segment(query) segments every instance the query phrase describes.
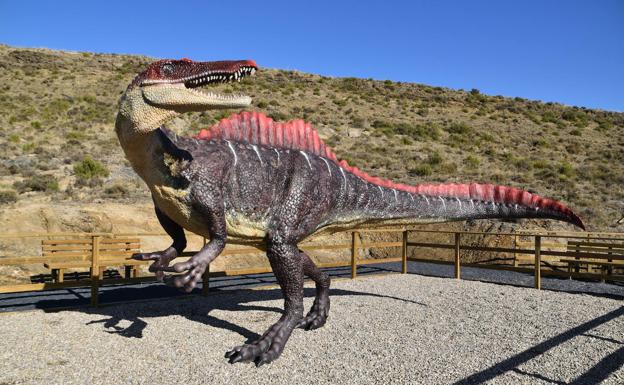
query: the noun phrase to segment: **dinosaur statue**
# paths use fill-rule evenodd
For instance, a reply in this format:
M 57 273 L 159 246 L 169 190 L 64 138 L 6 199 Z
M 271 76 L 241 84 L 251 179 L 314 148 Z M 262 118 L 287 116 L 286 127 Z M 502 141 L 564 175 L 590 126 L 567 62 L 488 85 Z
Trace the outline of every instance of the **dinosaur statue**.
M 269 261 L 285 298 L 285 312 L 256 342 L 236 347 L 225 354 L 230 362 L 253 361 L 259 366 L 278 358 L 294 328 L 315 329 L 325 325 L 330 305 L 329 294 L 330 280 L 297 245 L 311 234 L 368 225 L 410 224 L 482 218 L 548 218 L 565 221 L 583 228 L 583 223 L 570 209 L 558 202 L 513 188 L 483 184 L 429 184 L 409 186 L 370 176 L 338 159 L 310 125 L 300 120 L 284 123 L 276 122 L 260 113 L 243 112 L 222 120 L 209 130 L 203 130 L 195 137 L 180 137 L 161 126 L 180 113 L 221 108 L 240 108 L 250 106 L 251 98 L 241 95 L 222 95 L 198 91 L 197 87 L 213 83 L 235 81 L 255 72 L 258 66 L 252 61 L 195 62 L 184 59 L 155 61 L 136 77 L 122 96 L 116 122 L 116 131 L 121 145 L 131 165 L 151 190 L 157 218 L 173 240 L 172 245 L 163 251 L 136 254 L 134 258 L 154 261 L 150 268 L 160 280 L 189 292 L 196 286 L 209 263 L 220 254 L 228 240 L 254 239 L 266 241 Z M 209 243 L 187 261 L 168 265 L 186 248 L 184 229 L 209 238 Z M 303 290 L 304 274 L 316 283 L 316 296 L 310 312 L 303 316 Z

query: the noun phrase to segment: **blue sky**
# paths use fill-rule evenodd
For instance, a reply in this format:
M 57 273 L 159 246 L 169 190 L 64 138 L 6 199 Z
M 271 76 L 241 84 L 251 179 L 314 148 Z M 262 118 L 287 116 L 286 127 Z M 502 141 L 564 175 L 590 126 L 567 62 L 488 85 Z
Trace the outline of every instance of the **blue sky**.
M 18 46 L 114 53 L 128 53 L 171 58 L 189 57 L 195 60 L 210 60 L 248 58 L 255 59 L 261 67 L 292 69 L 332 76 L 350 76 L 411 82 L 462 89 L 476 88 L 487 94 L 514 96 L 624 112 L 624 1 L 615 0 L 561 1 L 548 0 L 496 1 L 339 1 L 173 1 L 60 1 L 0 0 L 0 43 Z

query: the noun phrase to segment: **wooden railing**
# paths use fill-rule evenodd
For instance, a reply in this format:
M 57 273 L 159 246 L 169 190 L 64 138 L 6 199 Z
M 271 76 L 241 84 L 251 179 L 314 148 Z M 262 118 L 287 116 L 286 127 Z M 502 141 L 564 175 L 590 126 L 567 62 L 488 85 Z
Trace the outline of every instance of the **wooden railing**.
M 401 262 L 401 272 L 406 274 L 408 261 L 443 263 L 454 264 L 455 278 L 461 279 L 461 266 L 476 266 L 484 268 L 509 270 L 533 273 L 535 277 L 534 288 L 541 289 L 541 274 L 560 276 L 579 277 L 595 277 L 595 274 L 575 272 L 574 273 L 545 269 L 541 261 L 544 256 L 583 258 L 604 258 L 604 253 L 580 251 L 554 250 L 555 245 L 560 247 L 562 243 L 542 242 L 543 238 L 572 239 L 588 241 L 612 242 L 615 249 L 621 250 L 624 244 L 624 233 L 504 233 L 466 232 L 401 228 L 403 229 L 356 229 L 350 231 L 351 243 L 323 244 L 308 242 L 299 245 L 303 251 L 328 250 L 350 250 L 351 256 L 350 261 L 316 263 L 320 267 L 332 267 L 351 266 L 351 278 L 357 278 L 357 267 L 362 265 L 391 262 Z M 99 287 L 103 284 L 115 284 L 154 281 L 152 274 L 145 276 L 100 280 L 98 275 L 92 276 L 90 280 L 1 285 L 0 293 L 50 290 L 90 285 L 92 289 L 92 304 L 97 305 L 98 301 Z M 0 239 L 11 238 L 25 239 L 30 238 L 87 237 L 91 239 L 93 250 L 97 250 L 98 244 L 102 237 L 164 237 L 165 233 L 45 233 L 41 234 L 1 234 Z M 513 263 L 503 264 L 461 263 L 461 250 L 497 253 L 507 253 L 513 255 Z M 203 295 L 208 293 L 209 281 L 210 277 L 266 273 L 271 271 L 269 266 L 240 269 L 228 269 L 214 273 L 208 269 L 204 276 Z M 508 237 L 513 247 L 499 247 L 464 245 L 461 241 L 471 236 L 492 237 Z M 453 261 L 434 260 L 426 258 L 410 257 L 410 250 L 416 252 L 415 248 L 429 248 L 453 251 Z M 400 256 L 374 259 L 359 259 L 359 250 L 371 248 L 401 248 Z M 0 265 L 20 265 L 49 263 L 50 257 L 38 256 L 0 258 Z M 258 254 L 267 251 L 264 243 L 242 243 L 246 248 L 226 248 L 222 255 Z M 446 234 L 453 240 L 449 243 L 423 242 L 408 241 L 410 234 Z M 368 233 L 401 234 L 401 241 L 363 242 L 360 235 Z M 519 255 L 529 255 L 533 261 L 532 268 L 520 267 L 516 262 Z M 624 254 L 610 253 L 608 257 L 612 260 L 624 261 Z M 97 257 L 91 260 L 91 271 L 98 267 Z M 518 237 L 530 237 L 533 242 L 520 242 Z M 182 257 L 189 257 L 196 252 L 185 252 Z M 615 275 L 611 278 L 620 279 L 620 275 Z

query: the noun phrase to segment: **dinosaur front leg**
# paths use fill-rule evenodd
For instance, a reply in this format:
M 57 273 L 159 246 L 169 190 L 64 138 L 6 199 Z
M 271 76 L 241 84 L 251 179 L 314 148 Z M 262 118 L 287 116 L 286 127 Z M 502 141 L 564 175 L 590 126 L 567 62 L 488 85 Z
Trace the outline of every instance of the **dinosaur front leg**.
M 208 194 L 201 194 L 193 191 L 192 198 L 195 203 L 194 207 L 206 222 L 209 231 L 210 241 L 196 254 L 186 261 L 177 263 L 171 266 L 157 266 L 154 268 L 158 271 L 181 273 L 176 275 L 164 275 L 164 282 L 170 286 L 182 289 L 187 292 L 191 292 L 198 283 L 202 281 L 202 276 L 208 266 L 223 250 L 226 244 L 226 237 L 227 239 L 225 216 L 223 210 L 219 208 L 219 197 Z
M 329 276 L 320 270 L 309 257 L 308 255 L 301 251 L 299 256 L 302 258 L 304 274 L 313 280 L 316 285 L 316 296 L 313 304 L 309 312 L 297 325 L 297 327 L 312 330 L 322 327 L 326 322 L 330 306 L 329 292 L 330 280 Z
M 176 223 L 164 213 L 155 205 L 155 209 L 156 215 L 162 227 L 172 239 L 173 241 L 172 245 L 166 249 L 161 251 L 146 253 L 136 253 L 132 255 L 132 259 L 143 260 L 153 260 L 154 262 L 149 268 L 149 272 L 155 272 L 156 278 L 162 282 L 165 273 L 159 269 L 169 266 L 170 261 L 178 257 L 186 247 L 186 238 L 182 227 Z
M 225 357 L 229 359 L 230 364 L 242 361 L 254 361 L 257 366 L 272 362 L 280 356 L 289 337 L 303 316 L 303 263 L 300 253 L 295 245 L 285 244 L 269 244 L 267 255 L 275 275 L 284 295 L 285 301 L 285 310 L 281 318 L 273 325 L 255 342 L 236 347 L 232 350 L 226 353 Z

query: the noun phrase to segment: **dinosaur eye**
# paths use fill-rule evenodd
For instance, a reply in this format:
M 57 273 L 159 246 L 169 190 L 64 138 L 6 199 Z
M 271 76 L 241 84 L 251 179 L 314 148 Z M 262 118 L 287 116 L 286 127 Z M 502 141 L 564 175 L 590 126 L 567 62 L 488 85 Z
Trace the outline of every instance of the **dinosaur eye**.
M 174 68 L 172 64 L 171 63 L 167 63 L 162 66 L 162 73 L 165 75 L 172 75 L 174 71 Z

